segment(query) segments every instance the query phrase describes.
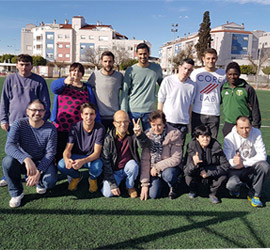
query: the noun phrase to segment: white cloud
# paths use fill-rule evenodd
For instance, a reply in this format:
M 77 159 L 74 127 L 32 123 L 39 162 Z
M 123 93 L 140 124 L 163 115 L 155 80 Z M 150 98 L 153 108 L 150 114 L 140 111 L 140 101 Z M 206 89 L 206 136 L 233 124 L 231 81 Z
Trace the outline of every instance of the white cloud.
M 186 16 L 179 16 L 179 19 L 188 19 L 190 17 Z
M 226 0 L 226 2 L 236 2 L 242 4 L 254 3 L 255 4 L 270 5 L 270 0 Z

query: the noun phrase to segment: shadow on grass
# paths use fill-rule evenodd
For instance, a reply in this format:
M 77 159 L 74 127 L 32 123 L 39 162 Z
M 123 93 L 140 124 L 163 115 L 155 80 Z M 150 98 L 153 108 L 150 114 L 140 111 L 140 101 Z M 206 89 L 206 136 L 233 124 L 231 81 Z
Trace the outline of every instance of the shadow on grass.
M 196 211 L 192 212 L 188 211 L 161 211 L 145 210 L 141 211 L 127 210 L 96 210 L 92 209 L 86 210 L 74 210 L 70 209 L 64 210 L 37 209 L 25 209 L 21 208 L 17 210 L 0 209 L 0 213 L 3 215 L 7 214 L 22 215 L 26 214 L 49 215 L 51 214 L 56 215 L 88 215 L 115 216 L 119 217 L 132 216 L 166 216 L 169 222 L 171 216 L 176 216 L 185 218 L 190 224 L 172 229 L 146 235 L 132 239 L 125 240 L 116 243 L 104 245 L 95 249 L 106 249 L 141 248 L 142 244 L 151 242 L 163 237 L 167 237 L 193 230 L 199 229 L 203 229 L 206 233 L 211 234 L 234 245 L 237 248 L 246 248 L 248 243 L 246 244 L 239 241 L 240 240 L 233 239 L 222 233 L 212 228 L 213 225 L 236 219 L 241 219 L 248 229 L 253 238 L 253 241 L 257 243 L 258 247 L 265 248 L 266 246 L 260 237 L 256 233 L 245 218 L 248 212 L 243 212 L 237 211 L 233 212 L 202 212 Z M 196 221 L 196 218 L 206 218 L 202 221 Z

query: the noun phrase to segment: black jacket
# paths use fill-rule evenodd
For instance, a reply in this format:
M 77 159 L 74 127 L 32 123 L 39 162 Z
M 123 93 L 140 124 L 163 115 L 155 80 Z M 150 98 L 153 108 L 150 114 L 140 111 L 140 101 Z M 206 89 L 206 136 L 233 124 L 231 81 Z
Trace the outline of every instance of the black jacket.
M 108 181 L 110 185 L 111 189 L 113 189 L 117 188 L 116 182 L 114 176 L 113 170 L 117 161 L 117 151 L 115 143 L 116 135 L 116 131 L 117 130 L 113 129 L 109 131 L 104 140 L 103 151 L 102 149 L 101 158 L 103 165 L 104 180 Z M 137 142 L 136 137 L 135 135 L 127 135 L 129 146 L 133 159 L 139 164 L 140 160 L 138 152 L 138 146 Z
M 212 137 L 209 144 L 205 150 L 203 150 L 196 138 L 193 138 L 187 147 L 187 162 L 184 168 L 184 174 L 189 176 L 194 175 L 199 175 L 201 170 L 206 170 L 208 177 L 218 177 L 222 175 L 226 175 L 229 169 L 230 169 L 230 165 L 225 155 L 219 142 Z M 195 166 L 193 162 L 193 156 L 197 154 L 195 153 L 198 152 L 200 160 L 204 161 L 196 166 Z

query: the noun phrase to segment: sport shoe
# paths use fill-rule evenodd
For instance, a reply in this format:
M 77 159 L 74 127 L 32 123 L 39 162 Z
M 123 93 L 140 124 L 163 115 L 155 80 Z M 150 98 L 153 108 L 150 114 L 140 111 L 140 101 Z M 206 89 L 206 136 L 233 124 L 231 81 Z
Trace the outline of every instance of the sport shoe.
M 12 208 L 15 208 L 20 206 L 21 204 L 21 200 L 23 199 L 24 195 L 22 192 L 21 195 L 14 197 L 13 196 L 9 202 L 9 206 Z
M 196 197 L 196 193 L 194 192 L 189 192 L 188 196 L 190 199 L 194 199 Z
M 7 180 L 6 182 L 6 178 L 7 177 L 3 176 L 0 181 L 0 187 L 3 187 L 8 185 Z
M 82 179 L 82 174 L 77 178 L 71 178 L 71 180 L 68 186 L 68 190 L 70 191 L 74 191 L 76 190 L 79 183 Z
M 220 201 L 215 195 L 211 194 L 209 196 L 210 200 L 213 204 L 217 204 L 221 202 Z
M 251 205 L 254 207 L 263 207 L 263 206 L 262 202 L 261 202 L 259 197 L 254 196 L 250 195 L 247 196 L 247 197 L 250 202 L 251 200 Z
M 48 189 L 44 188 L 36 186 L 36 193 L 41 194 L 45 194 L 47 190 Z
M 171 187 L 168 195 L 169 199 L 172 199 L 170 200 L 177 198 L 177 192 L 175 188 L 173 187 Z
M 88 180 L 89 184 L 89 192 L 92 193 L 96 192 L 98 189 L 97 180 L 95 179 L 91 179 L 89 176 Z
M 128 188 L 130 189 L 126 189 L 128 190 L 128 195 L 129 193 L 130 198 L 137 198 L 138 196 L 137 192 L 135 188 Z

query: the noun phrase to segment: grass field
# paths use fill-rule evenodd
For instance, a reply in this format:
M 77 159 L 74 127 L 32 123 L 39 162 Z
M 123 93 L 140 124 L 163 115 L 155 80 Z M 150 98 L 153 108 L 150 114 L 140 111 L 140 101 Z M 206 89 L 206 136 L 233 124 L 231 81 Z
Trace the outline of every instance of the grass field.
M 178 199 L 170 200 L 165 197 L 160 199 L 143 201 L 136 199 L 129 199 L 126 194 L 122 197 L 114 198 L 105 198 L 98 192 L 92 195 L 88 191 L 87 175 L 84 171 L 84 178 L 80 184 L 78 190 L 74 192 L 67 191 L 67 183 L 65 179 L 61 179 L 55 188 L 44 195 L 37 195 L 34 187 L 25 187 L 25 197 L 20 208 L 14 209 L 9 208 L 8 203 L 10 198 L 7 187 L 0 188 L 0 249 L 139 249 L 201 248 L 270 248 L 270 180 L 265 181 L 262 199 L 265 204 L 265 208 L 253 208 L 247 199 L 245 190 L 238 199 L 230 198 L 225 189 L 221 204 L 214 205 L 209 202 L 206 188 L 202 187 L 199 197 L 193 200 L 189 199 L 186 194 L 187 190 L 183 183 L 181 189 L 182 193 Z M 263 119 L 261 128 L 269 159 L 270 141 L 270 109 L 269 92 L 260 90 L 256 92 L 259 98 L 261 111 Z M 0 134 L 0 162 L 3 158 L 6 134 L 1 129 Z M 4 78 L 0 78 L 0 93 L 3 85 Z M 219 140 L 223 142 L 220 132 Z M 0 177 L 3 171 L 0 167 Z

